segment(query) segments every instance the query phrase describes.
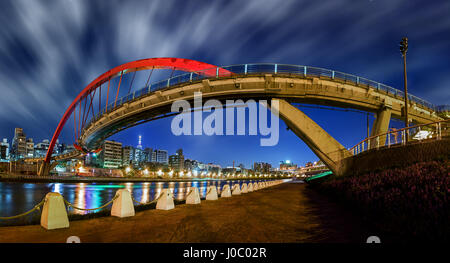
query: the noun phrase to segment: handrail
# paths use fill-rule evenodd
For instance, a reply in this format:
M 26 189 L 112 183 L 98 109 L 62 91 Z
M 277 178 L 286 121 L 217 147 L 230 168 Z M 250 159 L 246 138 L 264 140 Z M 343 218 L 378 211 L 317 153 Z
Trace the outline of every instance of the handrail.
M 354 75 L 337 71 L 316 67 L 286 64 L 264 63 L 258 63 L 256 64 L 241 64 L 219 67 L 177 75 L 170 78 L 158 81 L 150 84 L 141 89 L 128 94 L 118 100 L 115 107 L 112 103 L 94 117 L 90 119 L 89 123 L 85 127 L 91 126 L 89 125 L 98 119 L 105 113 L 114 111 L 124 103 L 132 101 L 150 93 L 176 85 L 201 80 L 207 78 L 214 78 L 214 76 L 207 76 L 201 72 L 211 71 L 220 68 L 228 70 L 224 72 L 217 70 L 216 78 L 242 74 L 247 75 L 258 73 L 289 74 L 293 74 L 305 76 L 310 76 L 329 77 L 333 79 L 338 79 L 372 87 L 378 90 L 384 91 L 389 95 L 395 97 L 400 96 L 400 99 L 404 97 L 403 91 L 399 90 L 378 82 Z M 439 110 L 436 106 L 425 100 L 408 93 L 409 101 L 417 103 L 434 111 Z
M 437 124 L 440 130 L 440 128 L 442 123 L 450 122 L 450 119 L 446 119 L 448 120 L 444 120 L 433 122 L 432 122 L 425 124 L 421 124 L 402 128 L 394 130 L 368 137 L 358 143 L 354 146 L 348 149 L 350 152 L 354 152 L 356 149 L 357 151 L 358 152 L 353 154 L 356 155 L 364 151 L 364 147 L 364 143 L 369 143 L 374 140 L 375 139 L 379 140 L 378 138 L 386 136 L 391 136 L 389 135 L 393 134 L 397 135 L 399 133 L 403 134 L 404 131 L 421 127 Z M 372 146 L 372 147 L 368 144 L 366 149 L 369 150 L 375 147 Z M 440 139 L 440 135 L 438 135 L 437 138 Z M 388 142 L 388 146 L 390 146 L 390 142 Z M 378 148 L 381 145 L 377 145 Z M 359 150 L 361 147 L 363 150 Z M 439 129 L 439 133 L 441 132 Z

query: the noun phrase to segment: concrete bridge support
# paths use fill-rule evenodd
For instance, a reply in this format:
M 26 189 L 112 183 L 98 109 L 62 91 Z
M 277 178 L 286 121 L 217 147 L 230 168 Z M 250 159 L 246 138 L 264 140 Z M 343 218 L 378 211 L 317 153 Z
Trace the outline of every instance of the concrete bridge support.
M 305 114 L 297 108 L 293 106 L 288 102 L 278 98 L 278 106 L 279 116 L 294 133 L 307 144 L 310 148 L 329 168 L 336 175 L 341 175 L 345 173 L 345 167 L 341 166 L 341 160 L 342 160 L 352 155 L 347 149 L 331 136 L 322 128 Z M 272 102 L 272 108 L 277 107 L 277 104 Z
M 38 176 L 48 176 L 50 172 L 53 168 L 55 168 L 58 163 L 57 161 L 51 162 L 53 163 L 48 163 L 44 161 L 42 161 L 39 167 Z
M 391 118 L 391 109 L 388 107 L 382 107 L 384 108 L 377 112 L 375 121 L 374 121 L 371 133 L 371 137 L 376 135 L 381 134 L 388 132 L 390 120 Z M 378 142 L 374 139 L 370 141 L 370 148 L 372 149 L 377 147 L 377 145 L 382 146 L 384 146 L 386 141 L 386 135 L 379 137 Z

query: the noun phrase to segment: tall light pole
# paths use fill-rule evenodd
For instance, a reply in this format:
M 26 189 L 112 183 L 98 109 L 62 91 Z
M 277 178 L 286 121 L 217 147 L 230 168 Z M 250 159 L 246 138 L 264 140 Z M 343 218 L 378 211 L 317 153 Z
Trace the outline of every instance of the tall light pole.
M 402 54 L 403 59 L 404 71 L 404 99 L 405 107 L 404 105 L 405 113 L 405 128 L 409 127 L 408 120 L 408 101 L 407 86 L 407 82 L 406 63 L 406 55 L 408 47 L 408 41 L 407 37 L 403 37 L 401 42 L 400 43 L 400 50 Z M 409 133 L 407 129 L 405 132 L 405 142 L 408 142 L 408 137 Z

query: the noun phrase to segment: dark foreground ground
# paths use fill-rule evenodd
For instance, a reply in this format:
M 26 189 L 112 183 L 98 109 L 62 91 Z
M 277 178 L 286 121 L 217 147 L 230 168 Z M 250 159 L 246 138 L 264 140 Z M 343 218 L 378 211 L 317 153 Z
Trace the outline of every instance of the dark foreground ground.
M 300 183 L 286 183 L 250 193 L 228 198 L 220 198 L 216 201 L 204 201 L 199 205 L 178 205 L 174 210 L 164 211 L 155 209 L 138 212 L 134 217 L 126 218 L 106 217 L 70 222 L 70 228 L 47 231 L 38 225 L 7 227 L 0 227 L 0 242 L 65 242 L 68 236 L 78 236 L 83 242 L 233 242 L 348 242 L 365 243 L 368 236 L 374 235 L 362 227 L 360 218 Z

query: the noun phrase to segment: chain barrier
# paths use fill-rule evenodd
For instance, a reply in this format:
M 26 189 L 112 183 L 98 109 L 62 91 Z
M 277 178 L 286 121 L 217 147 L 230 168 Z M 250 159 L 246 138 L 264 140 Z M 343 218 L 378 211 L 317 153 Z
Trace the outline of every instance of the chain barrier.
M 149 202 L 145 203 L 143 203 L 137 200 L 132 196 L 134 195 L 131 195 L 132 200 L 137 203 L 141 205 L 148 205 L 156 202 L 164 195 L 160 194 L 157 198 Z
M 105 204 L 97 208 L 93 208 L 89 209 L 81 208 L 75 206 L 69 202 L 65 199 L 64 200 L 65 204 L 69 207 L 71 207 L 78 210 L 88 211 L 92 211 L 102 209 L 110 204 L 116 199 L 118 198 L 118 195 L 116 195 L 111 199 L 113 200 L 111 200 Z
M 30 210 L 24 213 L 18 215 L 7 217 L 0 217 L 0 220 L 7 220 L 19 218 L 27 215 L 35 211 L 36 210 L 40 210 L 40 208 L 45 202 L 45 197 L 41 202 L 36 205 Z

